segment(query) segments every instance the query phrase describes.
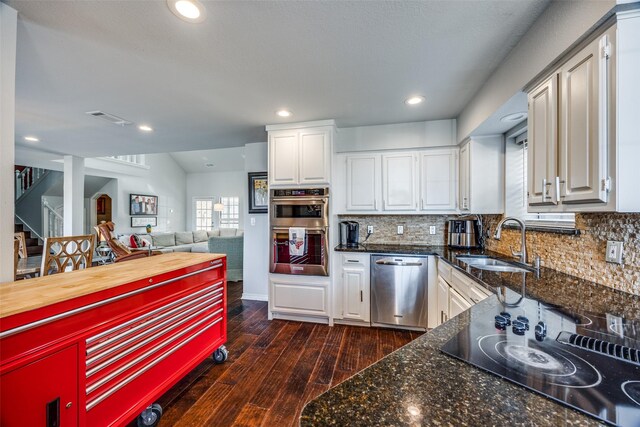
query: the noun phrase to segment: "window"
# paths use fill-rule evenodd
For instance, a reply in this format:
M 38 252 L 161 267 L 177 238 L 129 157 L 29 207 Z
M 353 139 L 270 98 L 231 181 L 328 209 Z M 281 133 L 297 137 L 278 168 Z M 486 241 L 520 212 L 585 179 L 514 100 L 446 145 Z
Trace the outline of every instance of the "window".
M 211 231 L 214 227 L 214 198 L 199 198 L 194 200 L 194 228 L 196 231 L 200 230 Z
M 223 196 L 220 200 L 224 207 L 221 213 L 220 218 L 220 228 L 239 228 L 239 197 L 232 196 L 228 197 Z
M 515 136 L 509 136 L 510 131 L 507 133 L 506 162 L 506 191 L 505 212 L 507 216 L 513 216 L 524 219 L 527 225 L 541 227 L 552 227 L 575 228 L 575 213 L 531 213 L 527 212 L 528 207 L 527 194 L 527 158 L 528 152 L 527 135 L 526 131 Z

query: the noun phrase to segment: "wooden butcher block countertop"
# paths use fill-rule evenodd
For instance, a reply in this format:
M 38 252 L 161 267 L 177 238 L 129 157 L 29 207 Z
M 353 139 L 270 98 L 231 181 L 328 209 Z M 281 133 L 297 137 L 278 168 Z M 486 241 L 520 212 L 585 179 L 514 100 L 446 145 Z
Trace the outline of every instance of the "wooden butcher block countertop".
M 0 319 L 10 316 L 90 294 L 159 275 L 180 269 L 189 267 L 223 258 L 225 254 L 199 253 L 169 253 L 155 256 L 81 270 L 14 282 L 0 283 Z

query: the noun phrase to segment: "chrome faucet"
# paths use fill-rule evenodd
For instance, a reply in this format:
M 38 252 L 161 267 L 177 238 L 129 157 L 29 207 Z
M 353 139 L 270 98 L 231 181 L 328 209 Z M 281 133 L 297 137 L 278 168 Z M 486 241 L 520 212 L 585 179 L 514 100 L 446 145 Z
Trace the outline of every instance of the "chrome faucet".
M 519 257 L 521 263 L 526 264 L 527 262 L 526 239 L 526 227 L 524 221 L 514 217 L 507 217 L 502 219 L 497 226 L 495 234 L 493 239 L 500 240 L 501 238 L 501 231 L 504 224 L 508 221 L 513 221 L 517 222 L 520 226 L 521 230 L 521 251 L 519 252 L 514 251 L 512 247 L 510 247 L 513 257 Z

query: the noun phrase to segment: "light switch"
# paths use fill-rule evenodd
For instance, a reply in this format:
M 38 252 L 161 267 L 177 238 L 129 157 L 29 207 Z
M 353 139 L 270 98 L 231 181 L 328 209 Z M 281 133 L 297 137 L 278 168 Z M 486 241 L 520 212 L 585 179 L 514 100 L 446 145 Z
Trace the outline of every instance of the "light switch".
M 607 241 L 606 254 L 606 261 L 611 263 L 622 264 L 623 248 L 623 242 Z
M 255 226 L 256 222 L 255 218 L 253 216 L 252 218 L 251 216 L 250 221 L 251 226 Z
M 398 235 L 402 235 L 404 232 L 404 226 L 402 225 L 398 225 L 397 228 L 397 233 Z

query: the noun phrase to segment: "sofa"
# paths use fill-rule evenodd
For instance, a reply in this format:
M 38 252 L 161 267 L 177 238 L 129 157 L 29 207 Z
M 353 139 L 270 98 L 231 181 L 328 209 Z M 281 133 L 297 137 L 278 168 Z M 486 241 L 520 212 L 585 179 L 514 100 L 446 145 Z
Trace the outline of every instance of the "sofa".
M 152 245 L 154 250 L 162 253 L 181 252 L 208 253 L 223 253 L 227 255 L 227 280 L 232 281 L 242 280 L 243 258 L 243 229 L 218 228 L 210 231 L 164 232 L 156 232 L 149 234 L 136 234 L 141 239 L 148 245 Z M 131 243 L 131 234 L 118 235 L 118 240 L 131 249 L 135 249 Z

